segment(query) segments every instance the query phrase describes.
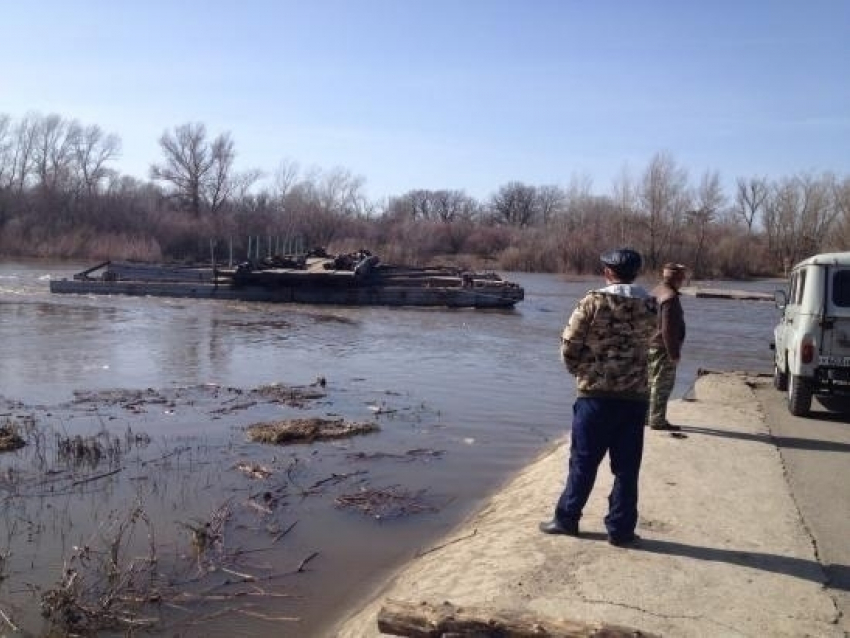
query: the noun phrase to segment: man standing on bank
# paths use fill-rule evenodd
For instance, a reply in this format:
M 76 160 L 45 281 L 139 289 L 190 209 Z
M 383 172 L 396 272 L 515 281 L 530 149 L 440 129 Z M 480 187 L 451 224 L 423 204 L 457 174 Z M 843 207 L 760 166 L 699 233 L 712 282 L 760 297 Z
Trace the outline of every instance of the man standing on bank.
M 647 422 L 651 429 L 656 430 L 677 431 L 681 430 L 680 426 L 669 423 L 666 417 L 667 405 L 675 385 L 677 366 L 680 360 L 681 348 L 685 338 L 685 325 L 683 309 L 679 297 L 679 290 L 685 279 L 687 269 L 684 265 L 676 263 L 666 263 L 662 270 L 662 280 L 650 293 L 657 301 L 659 309 L 657 329 L 650 342 L 649 363 L 650 406 Z
M 609 543 L 618 546 L 631 545 L 638 539 L 636 535 L 639 469 L 641 465 L 648 400 L 647 361 L 649 342 L 657 323 L 657 308 L 653 298 L 641 287 L 633 283 L 642 265 L 641 255 L 632 249 L 622 248 L 601 255 L 606 286 L 589 292 L 579 301 L 562 334 L 561 355 L 569 372 L 577 378 L 577 398 L 574 404 L 568 476 L 565 488 L 556 505 L 554 519 L 540 524 L 540 531 L 549 534 L 579 535 L 579 521 L 593 487 L 599 466 L 607 452 L 615 479 L 609 498 L 609 507 L 605 522 Z

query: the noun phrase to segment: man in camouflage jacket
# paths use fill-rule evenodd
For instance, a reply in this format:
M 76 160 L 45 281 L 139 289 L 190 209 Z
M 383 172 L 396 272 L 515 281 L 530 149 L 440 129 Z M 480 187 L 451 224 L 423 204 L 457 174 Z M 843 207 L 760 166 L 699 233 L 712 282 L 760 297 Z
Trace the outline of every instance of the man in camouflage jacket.
M 647 358 L 649 341 L 657 322 L 655 300 L 641 287 L 633 284 L 642 264 L 641 256 L 627 247 L 601 255 L 606 283 L 605 287 L 588 292 L 577 304 L 562 335 L 561 354 L 568 371 L 577 378 L 577 398 L 574 405 L 568 477 L 565 488 L 557 503 L 553 520 L 540 524 L 541 532 L 579 536 L 578 523 L 593 487 L 598 468 L 607 452 L 615 479 L 609 499 L 609 510 L 604 522 L 612 545 L 628 545 L 636 541 L 638 486 L 648 402 Z

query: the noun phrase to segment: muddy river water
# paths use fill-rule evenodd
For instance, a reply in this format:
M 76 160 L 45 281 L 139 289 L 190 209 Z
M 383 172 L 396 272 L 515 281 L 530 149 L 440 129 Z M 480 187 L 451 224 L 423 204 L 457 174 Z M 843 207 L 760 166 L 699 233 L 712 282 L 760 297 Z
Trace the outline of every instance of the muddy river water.
M 0 264 L 0 422 L 18 431 L 27 446 L 0 454 L 0 623 L 38 634 L 44 630 L 43 608 L 56 619 L 122 635 L 130 625 L 173 636 L 325 636 L 329 626 L 407 560 L 436 543 L 506 479 L 566 432 L 575 387 L 556 354 L 559 334 L 578 297 L 598 282 L 551 275 L 506 274 L 526 288 L 526 299 L 512 311 L 326 307 L 151 298 L 50 295 L 49 277 L 68 277 L 87 265 L 34 262 Z M 771 371 L 770 338 L 777 312 L 770 302 L 683 298 L 689 332 L 675 394 L 685 394 L 699 369 Z M 380 431 L 362 436 L 285 447 L 248 442 L 244 428 L 255 423 L 307 417 L 374 423 Z M 780 282 L 705 283 L 771 292 Z

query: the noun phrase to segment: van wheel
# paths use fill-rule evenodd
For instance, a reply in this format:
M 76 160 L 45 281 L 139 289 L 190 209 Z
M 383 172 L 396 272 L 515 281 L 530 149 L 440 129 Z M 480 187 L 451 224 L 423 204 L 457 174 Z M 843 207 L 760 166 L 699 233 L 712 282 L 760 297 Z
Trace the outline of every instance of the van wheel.
M 810 413 L 813 393 L 813 385 L 810 379 L 794 375 L 788 375 L 787 393 L 788 401 L 788 408 L 791 414 L 795 416 L 806 416 Z
M 776 390 L 782 391 L 786 391 L 788 384 L 788 373 L 781 371 L 780 367 L 775 362 L 774 369 L 773 383 Z

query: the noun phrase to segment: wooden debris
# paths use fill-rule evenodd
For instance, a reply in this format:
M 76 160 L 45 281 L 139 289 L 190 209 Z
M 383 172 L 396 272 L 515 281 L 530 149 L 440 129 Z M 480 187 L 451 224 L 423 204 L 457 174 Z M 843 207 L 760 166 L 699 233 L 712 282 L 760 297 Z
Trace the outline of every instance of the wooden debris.
M 497 611 L 480 608 L 457 606 L 447 602 L 437 605 L 425 602 L 413 603 L 388 599 L 379 611 L 377 622 L 379 631 L 385 634 L 415 638 L 438 638 L 444 636 L 467 637 L 498 636 L 502 638 L 529 638 L 536 637 L 559 638 L 650 638 L 654 635 L 639 630 L 603 623 L 588 623 L 580 621 L 546 618 L 539 615 L 516 611 Z
M 271 470 L 261 465 L 245 462 L 241 462 L 236 465 L 236 469 L 248 475 L 249 477 L 257 479 L 264 479 L 270 477 L 273 473 Z
M 408 450 L 402 454 L 383 452 L 359 452 L 349 453 L 346 457 L 352 460 L 358 460 L 395 459 L 405 461 L 412 461 L 418 459 L 440 458 L 445 454 L 445 450 L 436 450 L 421 448 Z
M 97 635 L 105 629 L 134 635 L 135 630 L 154 626 L 159 619 L 142 615 L 148 604 L 161 598 L 156 577 L 158 564 L 150 520 L 141 508 L 137 506 L 122 519 L 109 519 L 103 522 L 98 534 L 106 546 L 102 548 L 87 544 L 73 547 L 74 552 L 64 564 L 60 581 L 53 587 L 42 591 L 39 601 L 42 615 L 51 626 L 44 635 Z M 143 531 L 151 540 L 148 556 L 138 556 L 128 550 L 135 531 Z
M 15 424 L 8 420 L 3 426 L 0 426 L 0 452 L 5 451 L 12 451 L 25 446 L 25 442 L 18 432 L 18 429 Z
M 352 508 L 379 519 L 390 518 L 427 511 L 436 511 L 436 507 L 426 504 L 423 500 L 424 491 L 413 493 L 394 487 L 382 489 L 362 489 L 358 492 L 338 496 L 335 500 L 338 506 Z
M 342 419 L 333 420 L 317 418 L 295 419 L 284 421 L 252 424 L 246 428 L 249 441 L 278 444 L 297 443 L 308 443 L 316 441 L 341 438 L 373 432 L 379 429 L 375 423 L 362 423 L 346 422 Z
M 250 391 L 250 395 L 254 396 L 258 396 L 268 401 L 279 403 L 296 407 L 302 406 L 311 401 L 325 397 L 325 393 L 319 390 L 308 387 L 294 386 L 288 386 L 276 384 L 271 384 L 258 387 Z

